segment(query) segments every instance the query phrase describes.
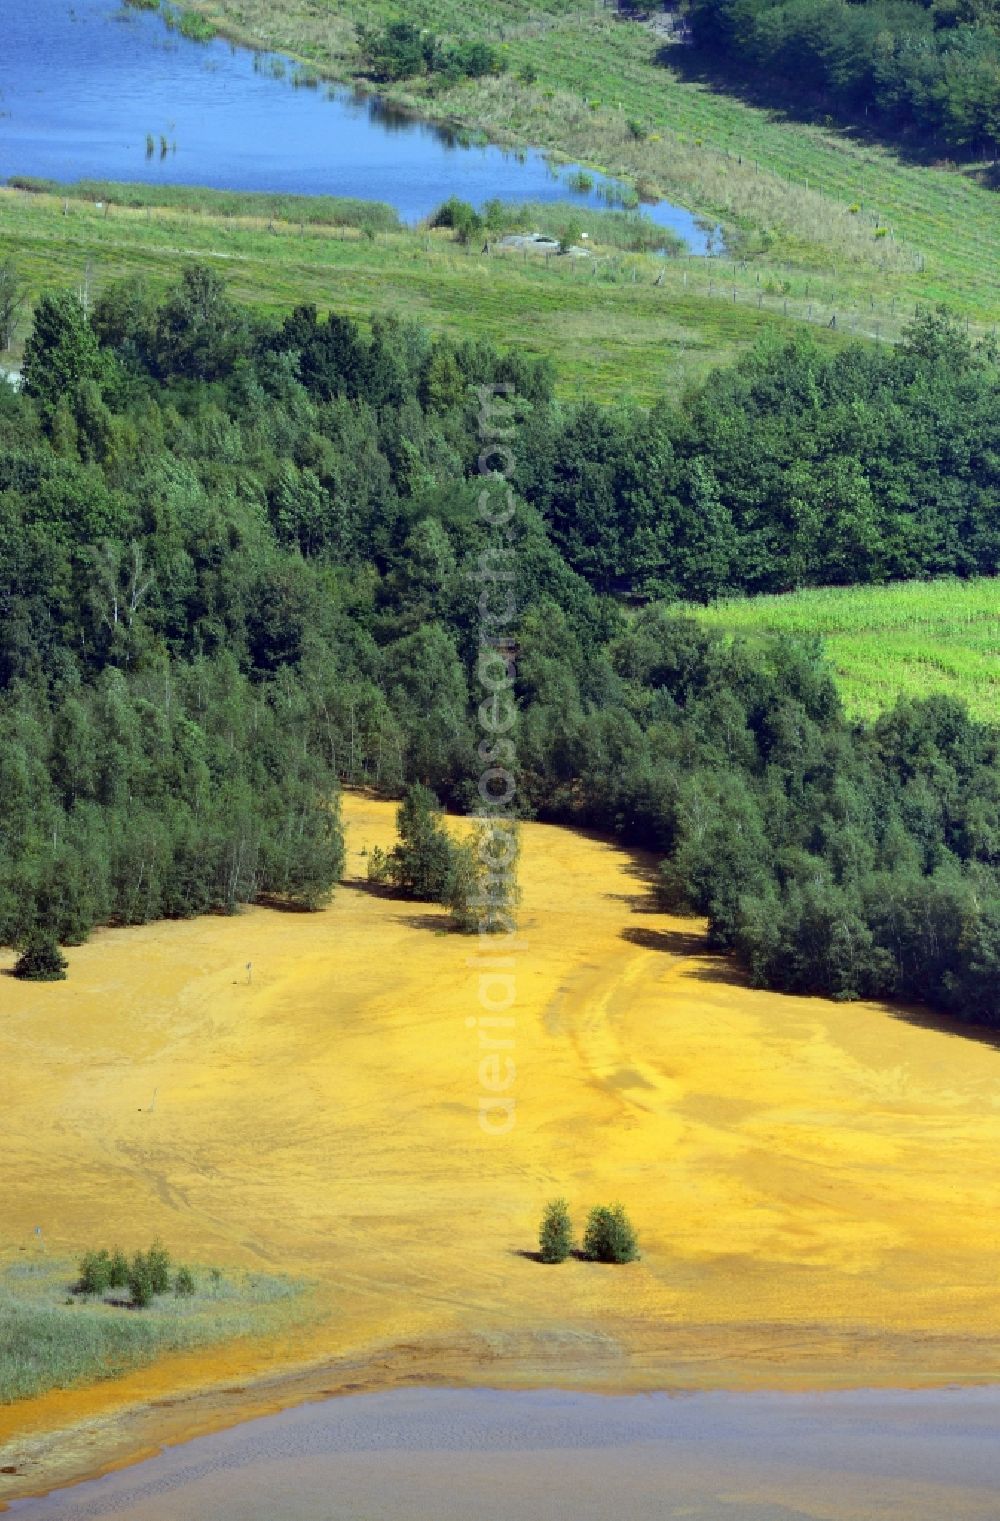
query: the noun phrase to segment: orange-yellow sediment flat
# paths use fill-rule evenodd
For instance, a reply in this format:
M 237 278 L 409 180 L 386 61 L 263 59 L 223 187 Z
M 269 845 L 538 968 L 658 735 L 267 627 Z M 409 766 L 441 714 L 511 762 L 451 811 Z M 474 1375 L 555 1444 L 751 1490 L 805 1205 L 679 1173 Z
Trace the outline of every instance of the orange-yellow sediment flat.
M 651 910 L 648 861 L 582 834 L 535 824 L 523 829 L 521 946 L 514 954 L 514 1126 L 498 1137 L 482 1132 L 477 942 L 447 931 L 444 911 L 374 895 L 364 886 L 364 849 L 393 840 L 393 805 L 348 795 L 349 880 L 320 916 L 268 911 L 101 933 L 71 954 L 70 980 L 53 986 L 0 981 L 3 1252 L 16 1257 L 41 1221 L 50 1253 L 73 1257 L 87 1244 L 145 1245 L 157 1233 L 185 1261 L 284 1272 L 311 1281 L 310 1316 L 290 1332 L 172 1356 L 116 1382 L 58 1392 L 0 1410 L 0 1436 L 33 1473 L 65 1478 L 149 1443 L 323 1390 L 406 1380 L 571 1385 L 597 1389 L 912 1384 L 996 1378 L 1000 1314 L 1000 1052 L 988 1043 L 869 1006 L 780 997 L 748 989 L 729 964 L 706 954 L 701 927 Z M 622 1199 L 641 1232 L 642 1263 L 623 1270 L 576 1262 L 548 1269 L 529 1259 L 542 1204 L 556 1194 L 567 1197 L 579 1221 L 591 1203 Z M 161 1401 L 152 1418 L 122 1412 Z

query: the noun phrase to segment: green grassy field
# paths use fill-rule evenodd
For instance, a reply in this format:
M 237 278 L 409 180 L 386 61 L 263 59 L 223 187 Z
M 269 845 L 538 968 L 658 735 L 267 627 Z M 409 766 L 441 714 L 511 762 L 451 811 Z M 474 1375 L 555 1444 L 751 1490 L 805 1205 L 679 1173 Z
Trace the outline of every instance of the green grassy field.
M 378 0 L 192 0 L 197 9 L 223 29 L 257 45 L 286 48 L 338 78 L 362 73 L 354 25 L 405 14 L 445 35 L 481 37 L 503 44 L 510 67 L 504 77 L 441 89 L 433 84 L 392 88 L 393 95 L 505 142 L 539 144 L 577 160 L 643 181 L 694 210 L 721 218 L 768 280 L 779 283 L 808 273 L 844 304 L 863 295 L 879 308 L 907 302 L 946 303 L 976 326 L 992 327 L 1000 313 L 1000 199 L 978 181 L 979 165 L 959 169 L 906 164 L 890 151 L 824 126 L 791 122 L 683 77 L 681 71 L 656 61 L 662 42 L 640 23 L 619 21 L 604 7 L 559 0 L 500 0 L 487 8 L 466 0 L 425 0 L 418 6 Z M 640 123 L 647 136 L 636 142 L 628 121 Z
M 29 176 L 15 175 L 7 182 L 12 189 L 53 197 L 63 204 L 68 201 L 133 210 L 174 210 L 188 214 L 203 214 L 220 219 L 245 217 L 260 222 L 275 219 L 285 222 L 340 228 L 349 227 L 379 231 L 399 231 L 401 224 L 395 209 L 384 203 L 351 198 L 208 189 L 196 186 L 153 184 L 88 179 L 65 183 Z
M 43 288 L 89 285 L 92 294 L 110 279 L 142 273 L 157 289 L 176 279 L 185 261 L 205 259 L 224 272 L 234 297 L 278 312 L 307 300 L 363 318 L 390 310 L 456 336 L 481 336 L 552 359 L 562 394 L 609 400 L 624 396 L 647 403 L 734 357 L 768 332 L 809 329 L 825 345 L 875 333 L 873 314 L 861 307 L 841 311 L 837 330 L 829 328 L 819 295 L 767 293 L 757 286 L 752 272 L 695 259 L 666 259 L 599 247 L 590 260 L 482 253 L 480 244 L 464 249 L 446 232 L 381 231 L 264 216 L 219 214 L 230 202 L 207 191 L 171 191 L 168 206 L 131 207 L 132 187 L 102 187 L 101 204 L 72 196 L 0 191 L 0 257 L 10 256 L 29 282 L 33 297 Z M 896 337 L 910 313 L 882 319 L 880 336 Z M 545 215 L 557 221 L 561 213 L 550 206 Z M 586 218 L 597 233 L 600 217 Z
M 93 1378 L 116 1378 L 166 1353 L 216 1341 L 272 1330 L 279 1319 L 302 1312 L 295 1284 L 273 1275 L 227 1275 L 195 1274 L 196 1293 L 187 1299 L 165 1296 L 143 1312 L 70 1294 L 76 1275 L 74 1264 L 41 1259 L 13 1264 L 0 1273 L 0 1403 L 6 1403 Z
M 919 697 L 941 692 L 963 699 L 978 718 L 1000 723 L 1000 581 L 982 579 L 973 581 L 908 582 L 890 586 L 811 590 L 789 595 L 725 602 L 696 610 L 700 620 L 733 633 L 752 636 L 776 631 L 823 638 L 850 713 L 870 718 L 893 703 L 900 694 Z

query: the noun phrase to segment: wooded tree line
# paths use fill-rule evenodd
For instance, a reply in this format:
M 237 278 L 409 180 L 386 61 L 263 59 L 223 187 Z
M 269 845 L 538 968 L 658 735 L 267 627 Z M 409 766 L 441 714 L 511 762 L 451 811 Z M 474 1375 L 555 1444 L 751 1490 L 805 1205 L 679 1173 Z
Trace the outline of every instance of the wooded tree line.
M 915 325 L 908 342 L 895 349 L 851 344 L 835 355 L 821 355 L 810 343 L 772 341 L 731 367 L 717 370 L 677 408 L 666 400 L 648 412 L 583 406 L 568 413 L 536 412 L 527 429 L 518 484 L 549 524 L 555 542 L 567 560 L 599 590 L 628 589 L 698 601 L 728 592 L 753 594 L 820 585 L 859 584 L 944 574 L 996 574 L 1000 562 L 1000 373 L 993 347 L 972 348 L 946 319 L 930 314 Z
M 915 0 L 690 0 L 689 11 L 696 43 L 709 53 L 720 53 L 769 82 L 779 104 L 782 96 L 800 98 L 804 89 L 836 111 L 855 117 L 866 111 L 870 125 L 919 134 L 922 146 L 938 146 L 964 154 L 996 150 L 1000 137 L 1000 12 L 994 0 L 936 0 L 928 5 Z
M 466 573 L 490 540 L 479 509 L 479 383 L 510 383 L 515 485 L 519 793 L 527 813 L 597 826 L 662 852 L 664 900 L 708 915 L 715 944 L 736 949 L 760 984 L 850 996 L 881 993 L 912 997 L 988 1022 L 1000 1022 L 1000 776 L 997 734 L 946 700 L 903 705 L 870 728 L 847 721 L 818 647 L 776 640 L 731 644 L 657 601 L 641 608 L 609 593 L 623 586 L 707 599 L 720 590 L 996 567 L 996 361 L 935 318 L 922 321 L 898 354 L 853 348 L 827 359 L 806 344 L 762 351 L 654 414 L 557 404 L 545 366 L 483 345 L 435 339 L 405 323 L 377 318 L 369 329 L 304 308 L 275 323 L 233 306 L 215 276 L 194 268 L 158 303 L 136 282 L 109 288 L 87 318 L 71 294 L 44 298 L 25 357 L 24 392 L 0 391 L 0 940 L 22 942 L 39 923 L 75 940 L 95 924 L 230 908 L 262 894 L 307 906 L 321 902 L 342 869 L 335 780 L 370 784 L 395 795 L 417 780 L 460 809 L 477 802 L 479 587 Z

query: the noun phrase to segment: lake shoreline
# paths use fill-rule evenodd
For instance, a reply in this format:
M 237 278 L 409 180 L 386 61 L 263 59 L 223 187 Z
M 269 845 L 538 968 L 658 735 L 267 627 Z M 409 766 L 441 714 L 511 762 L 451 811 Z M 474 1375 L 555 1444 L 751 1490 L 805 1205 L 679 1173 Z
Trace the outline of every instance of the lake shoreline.
M 962 1518 L 989 1517 L 996 1459 L 992 1441 L 1000 1386 L 915 1393 L 866 1389 L 807 1395 L 655 1390 L 648 1399 L 542 1385 L 528 1392 L 489 1383 L 429 1384 L 413 1379 L 378 1387 L 359 1382 L 302 1392 L 294 1405 L 258 1406 L 207 1426 L 188 1425 L 146 1436 L 142 1449 L 18 1495 L 14 1513 L 43 1521 L 69 1521 L 78 1514 L 100 1521 L 126 1504 L 129 1516 L 160 1518 L 165 1495 L 187 1501 L 183 1515 L 244 1519 L 275 1512 L 265 1490 L 277 1488 L 291 1515 L 313 1519 L 317 1492 L 336 1492 L 341 1506 L 352 1498 L 337 1481 L 361 1477 L 367 1513 L 371 1484 L 407 1518 L 418 1514 L 410 1486 L 434 1482 L 447 1488 L 450 1469 L 479 1477 L 478 1492 L 507 1507 L 503 1515 L 537 1514 L 516 1508 L 531 1469 L 540 1465 L 552 1479 L 546 1516 L 564 1516 L 558 1500 L 572 1499 L 574 1513 L 590 1517 L 594 1476 L 619 1466 L 630 1479 L 645 1472 L 646 1506 L 631 1495 L 630 1517 L 662 1515 L 662 1500 L 685 1498 L 780 1502 L 776 1517 L 806 1513 L 784 1508 L 807 1495 L 818 1504 L 810 1518 L 856 1517 L 857 1499 L 910 1500 L 909 1521 L 938 1515 L 945 1500 L 963 1499 Z M 514 1480 L 509 1459 L 516 1454 L 517 1475 L 506 1498 L 485 1478 Z M 424 1514 L 451 1516 L 447 1503 L 430 1507 L 424 1495 Z M 225 1485 L 212 1502 L 211 1481 Z
M 220 17 L 214 7 L 205 0 L 191 0 L 189 7 L 211 21 L 218 38 L 259 55 L 277 54 L 312 71 L 322 82 L 349 89 L 361 98 L 381 101 L 414 122 L 483 134 L 492 146 L 508 151 L 538 152 L 548 163 L 564 167 L 578 162 L 565 150 L 533 144 L 512 133 L 504 133 L 480 123 L 474 116 L 461 115 L 449 110 L 434 112 L 434 101 L 417 102 L 403 90 L 393 89 L 391 84 L 379 85 L 363 76 L 333 69 L 329 65 L 283 45 L 257 37 L 249 30 L 228 18 Z M 631 184 L 624 174 L 608 169 L 602 164 L 581 160 L 579 166 L 615 180 Z M 694 216 L 710 222 L 709 214 L 683 202 L 678 202 Z
M 14 1502 L 43 1497 L 137 1465 L 164 1451 L 260 1419 L 328 1400 L 414 1389 L 601 1395 L 610 1399 L 642 1395 L 789 1398 L 923 1394 L 1000 1389 L 1000 1371 L 978 1373 L 971 1370 L 922 1376 L 912 1367 L 908 1376 L 879 1381 L 867 1369 L 854 1380 L 832 1365 L 822 1373 L 758 1377 L 750 1366 L 720 1384 L 699 1373 L 697 1356 L 677 1366 L 675 1379 L 668 1379 L 666 1366 L 617 1365 L 613 1371 L 581 1367 L 561 1378 L 548 1366 L 513 1357 L 506 1366 L 489 1365 L 482 1352 L 456 1345 L 422 1349 L 415 1359 L 412 1348 L 385 1346 L 359 1356 L 348 1356 L 269 1373 L 246 1373 L 243 1384 L 211 1382 L 124 1403 L 115 1401 L 115 1384 L 83 1385 L 8 1407 L 1 1415 L 64 1401 L 83 1400 L 99 1391 L 107 1395 L 106 1408 L 22 1438 L 0 1435 L 0 1470 L 16 1464 L 18 1474 L 0 1473 L 0 1515 Z M 707 1334 L 700 1351 L 710 1365 L 718 1353 L 717 1338 Z M 134 1380 L 162 1373 L 172 1360 L 164 1359 L 158 1367 L 139 1370 Z M 210 1368 L 213 1348 L 203 1354 Z
M 630 180 L 585 170 L 548 148 L 509 150 L 491 132 L 463 130 L 450 111 L 424 111 L 420 102 L 371 88 L 372 81 L 343 82 L 333 73 L 297 63 L 295 52 L 262 54 L 258 43 L 219 36 L 203 41 L 172 37 L 155 12 L 125 11 L 129 25 L 112 25 L 97 0 L 84 0 L 66 17 L 55 0 L 41 0 L 38 13 L 19 19 L 10 39 L 7 75 L 0 69 L 8 125 L 0 149 L 0 180 L 116 182 L 384 203 L 407 228 L 421 225 L 452 197 L 482 208 L 492 201 L 513 206 L 541 204 L 587 216 L 634 203 Z M 664 251 L 712 254 L 720 233 L 658 190 L 643 211 L 640 247 L 659 229 Z M 50 43 L 59 67 L 50 79 L 33 70 L 42 36 Z

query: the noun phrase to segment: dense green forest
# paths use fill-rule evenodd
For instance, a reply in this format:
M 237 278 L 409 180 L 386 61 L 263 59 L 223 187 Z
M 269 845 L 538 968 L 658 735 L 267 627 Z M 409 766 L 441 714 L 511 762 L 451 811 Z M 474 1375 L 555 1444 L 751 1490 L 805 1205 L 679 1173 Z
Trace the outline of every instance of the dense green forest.
M 903 704 L 870 727 L 848 722 L 818 646 L 794 641 L 734 642 L 670 611 L 670 599 L 831 582 L 998 569 L 997 359 L 937 318 L 923 318 L 898 352 L 854 346 L 829 359 L 806 343 L 762 349 L 673 405 L 646 412 L 557 404 L 545 365 L 480 344 L 446 342 L 396 320 L 374 319 L 370 331 L 304 307 L 276 322 L 232 305 L 216 275 L 193 267 L 158 305 L 136 281 L 108 288 L 89 314 L 66 292 L 42 299 L 25 355 L 23 392 L 0 386 L 0 938 L 21 945 L 38 927 L 77 941 L 95 924 L 224 909 L 261 897 L 308 908 L 322 902 L 342 871 L 337 781 L 399 791 L 418 780 L 456 808 L 474 806 L 481 767 L 481 585 L 469 571 L 500 554 L 519 606 L 512 684 L 520 713 L 508 754 L 524 812 L 598 826 L 661 851 L 665 902 L 707 914 L 716 946 L 736 949 L 759 984 L 835 995 L 905 995 L 985 1022 L 1000 1023 L 1000 735 L 947 699 Z M 515 506 L 510 543 L 480 513 L 480 385 L 506 385 Z
M 993 0 L 852 0 L 690 0 L 690 14 L 696 42 L 704 52 L 724 55 L 768 82 L 776 102 L 801 99 L 804 90 L 827 109 L 910 135 L 925 148 L 933 146 L 962 154 L 995 153 L 1000 142 L 1000 9 Z

